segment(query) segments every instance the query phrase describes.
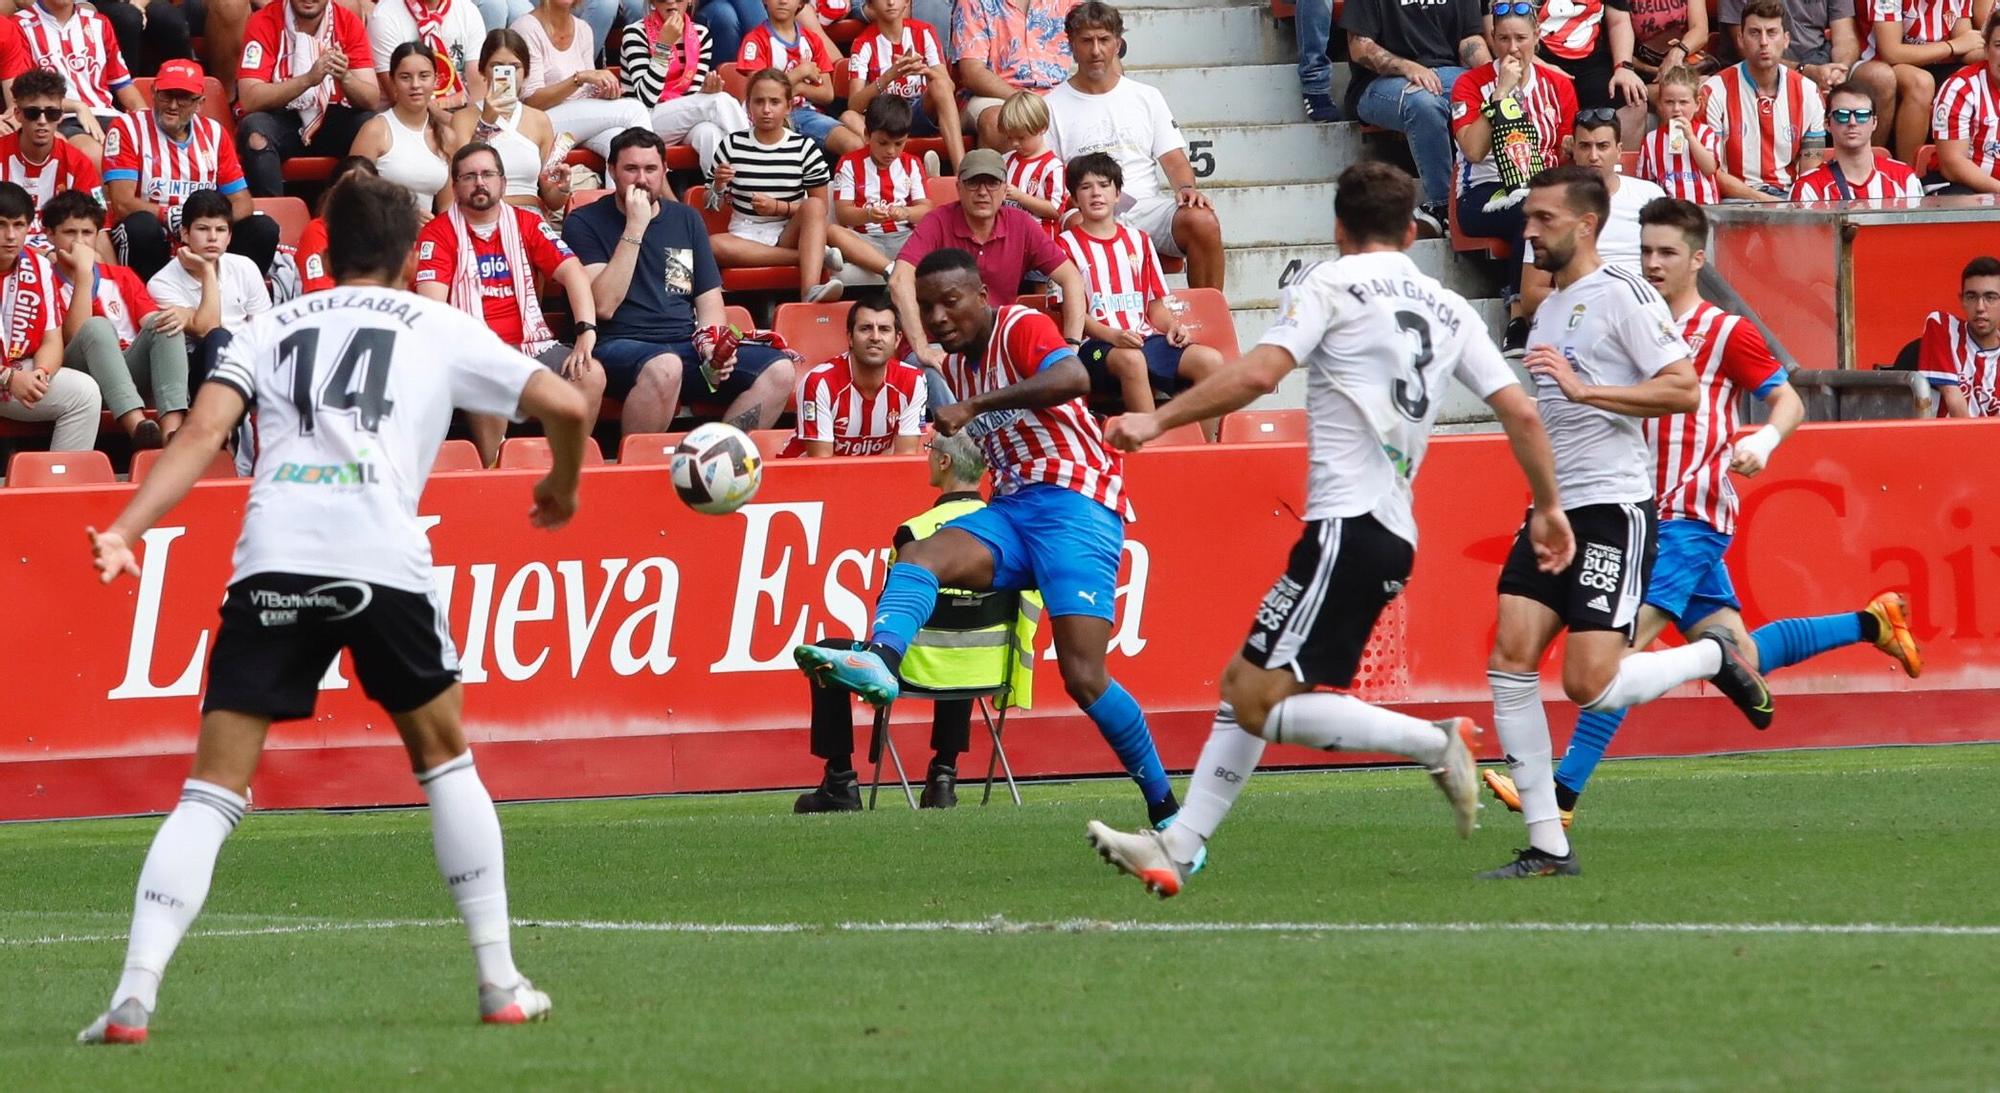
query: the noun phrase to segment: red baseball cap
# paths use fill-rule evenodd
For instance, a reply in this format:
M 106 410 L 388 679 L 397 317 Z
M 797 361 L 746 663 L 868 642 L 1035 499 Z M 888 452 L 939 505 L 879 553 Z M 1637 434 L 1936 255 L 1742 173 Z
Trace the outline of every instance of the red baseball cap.
M 167 61 L 159 66 L 154 82 L 154 92 L 180 92 L 197 95 L 203 94 L 205 85 L 205 74 L 200 65 L 191 60 L 176 59 Z

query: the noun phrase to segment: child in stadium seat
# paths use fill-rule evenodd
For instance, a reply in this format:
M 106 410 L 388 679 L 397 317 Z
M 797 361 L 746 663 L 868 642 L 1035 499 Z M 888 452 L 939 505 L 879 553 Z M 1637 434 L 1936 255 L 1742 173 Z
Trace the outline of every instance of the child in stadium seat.
M 233 231 L 229 200 L 212 188 L 191 193 L 181 210 L 182 247 L 177 255 L 151 277 L 146 288 L 164 312 L 169 310 L 188 338 L 191 360 L 189 388 L 196 391 L 207 377 L 225 340 L 211 336 L 216 330 L 242 331 L 250 318 L 273 307 L 262 273 L 251 258 L 227 252 Z
M 745 34 L 737 59 L 738 68 L 747 73 L 772 68 L 785 74 L 795 90 L 788 116 L 793 129 L 811 139 L 821 150 L 837 158 L 862 146 L 862 135 L 842 126 L 837 118 L 823 111 L 835 100 L 832 74 L 842 58 L 824 33 L 800 24 L 798 17 L 803 0 L 765 0 L 768 21 Z
M 925 173 L 921 162 L 905 151 L 914 114 L 909 101 L 893 95 L 878 95 L 866 108 L 867 148 L 844 155 L 833 174 L 832 209 L 838 225 L 856 231 L 888 260 L 894 261 L 909 238 L 913 226 L 932 210 L 925 189 Z
M 734 212 L 727 232 L 711 237 L 715 256 L 723 268 L 797 265 L 800 271 L 800 293 L 805 302 L 837 302 L 844 285 L 837 279 L 820 280 L 826 268 L 838 273 L 847 260 L 886 278 L 892 261 L 852 231 L 828 222 L 830 170 L 818 146 L 801 134 L 785 128 L 788 113 L 794 115 L 791 83 L 786 74 L 772 67 L 753 74 L 745 88 L 752 129 L 731 134 L 717 152 L 711 201 L 725 190 Z
M 871 103 L 884 96 L 900 98 L 912 106 L 912 134 L 921 137 L 942 136 L 947 158 L 954 172 L 965 151 L 961 118 L 941 39 L 932 24 L 904 17 L 910 9 L 910 0 L 868 0 L 863 9 L 873 26 L 850 43 L 848 109 L 842 116 L 843 125 L 866 136 L 865 113 Z
M 1001 107 L 999 127 L 1005 144 L 1005 161 L 1007 172 L 1007 201 L 1040 219 L 1052 240 L 1060 235 L 1067 194 L 1065 187 L 1064 164 L 1046 144 L 1046 134 L 1050 124 L 1047 106 L 1039 94 L 1023 91 L 1009 97 Z
M 1083 344 L 1079 352 L 1098 393 L 1120 392 L 1127 412 L 1150 413 L 1154 408 L 1154 389 L 1176 394 L 1224 366 L 1221 356 L 1214 348 L 1194 344 L 1171 307 L 1155 247 L 1145 231 L 1117 222 L 1117 207 L 1123 184 L 1122 168 L 1105 153 L 1090 153 L 1070 162 L 1065 180 L 1077 213 L 1070 228 L 1057 239 L 1090 286 Z M 1215 440 L 1218 419 L 1201 422 L 1210 441 Z
M 1720 201 L 1716 175 L 1720 162 L 1720 137 L 1700 116 L 1699 101 L 1702 77 L 1692 68 L 1680 65 L 1661 74 L 1659 94 L 1660 126 L 1642 140 L 1637 175 L 1660 186 L 1668 196 L 1706 205 Z

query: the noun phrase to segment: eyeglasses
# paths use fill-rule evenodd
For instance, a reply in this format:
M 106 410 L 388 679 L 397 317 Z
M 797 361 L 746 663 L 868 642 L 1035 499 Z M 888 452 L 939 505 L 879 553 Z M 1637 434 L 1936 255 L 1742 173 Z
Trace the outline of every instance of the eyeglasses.
M 1864 124 L 1874 120 L 1875 112 L 1872 108 L 1837 108 L 1829 111 L 1828 116 L 1833 123 L 1845 125 L 1850 124 Z
M 1981 305 L 1989 307 L 2000 306 L 2000 292 L 1977 292 L 1967 291 L 1962 293 L 1961 300 L 1966 306 Z
M 1535 5 L 1517 0 L 1510 2 L 1504 1 L 1493 3 L 1491 15 L 1494 19 L 1510 16 L 1519 16 L 1531 18 L 1538 18 L 1538 10 Z
M 486 170 L 482 171 L 461 173 L 455 177 L 457 182 L 483 182 L 496 181 L 504 177 L 501 172 L 493 170 Z
M 1579 125 L 1594 127 L 1609 125 L 1617 120 L 1617 112 L 1615 108 L 1607 107 L 1599 107 L 1579 111 L 1575 118 Z
M 59 107 L 25 107 L 20 107 L 20 113 L 23 119 L 27 121 L 54 122 L 59 121 L 65 112 Z

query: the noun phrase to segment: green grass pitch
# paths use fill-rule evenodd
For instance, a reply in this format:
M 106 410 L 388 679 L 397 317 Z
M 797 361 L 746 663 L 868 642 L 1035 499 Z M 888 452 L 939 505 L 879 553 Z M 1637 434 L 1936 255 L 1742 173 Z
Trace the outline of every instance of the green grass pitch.
M 1026 786 L 1027 803 L 912 815 L 900 804 L 864 816 L 792 817 L 788 794 L 504 806 L 518 961 L 556 1000 L 551 1024 L 507 1029 L 477 1026 L 470 957 L 432 864 L 424 812 L 251 814 L 225 848 L 205 914 L 168 973 L 150 1043 L 137 1049 L 79 1049 L 70 1037 L 102 1008 L 120 962 L 132 887 L 155 820 L 0 826 L 1 1088 L 60 1089 L 1320 1089 L 1971 1089 L 2000 1085 L 2000 811 L 1992 806 L 2000 745 L 1618 763 L 1603 770 L 1578 817 L 1582 878 L 1480 885 L 1471 874 L 1506 860 L 1523 838 L 1518 819 L 1492 806 L 1469 844 L 1452 837 L 1446 806 L 1422 774 L 1409 769 L 1259 776 L 1212 848 L 1213 863 L 1181 897 L 1161 904 L 1101 863 L 1082 840 L 1085 819 L 1137 820 L 1137 794 L 1121 782 Z M 662 924 L 778 926 L 771 932 L 696 932 Z

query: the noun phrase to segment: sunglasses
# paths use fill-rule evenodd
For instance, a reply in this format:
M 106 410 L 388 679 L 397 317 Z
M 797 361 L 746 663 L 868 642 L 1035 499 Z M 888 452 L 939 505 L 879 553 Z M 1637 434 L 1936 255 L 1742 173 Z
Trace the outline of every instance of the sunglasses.
M 65 113 L 60 107 L 20 107 L 20 114 L 25 121 L 53 122 L 59 121 Z
M 1599 107 L 1579 111 L 1575 118 L 1579 125 L 1594 127 L 1609 125 L 1617 120 L 1617 112 L 1615 108 L 1605 107 Z
M 1831 121 L 1837 124 L 1859 124 L 1873 121 L 1876 112 L 1871 108 L 1837 108 L 1829 111 L 1828 116 Z
M 1531 18 L 1538 18 L 1538 10 L 1535 5 L 1517 0 L 1511 2 L 1503 1 L 1492 4 L 1492 15 L 1495 19 L 1510 16 L 1519 16 Z

